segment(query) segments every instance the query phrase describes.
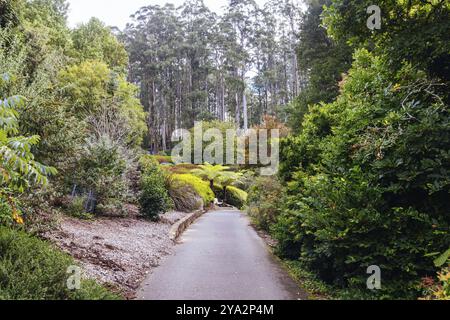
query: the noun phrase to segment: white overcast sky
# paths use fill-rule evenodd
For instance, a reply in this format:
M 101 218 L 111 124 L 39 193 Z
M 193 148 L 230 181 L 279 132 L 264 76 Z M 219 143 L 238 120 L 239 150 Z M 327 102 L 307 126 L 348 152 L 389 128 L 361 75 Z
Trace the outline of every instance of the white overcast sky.
M 166 3 L 172 3 L 176 6 L 181 5 L 185 0 L 69 0 L 70 5 L 69 12 L 69 25 L 74 28 L 77 24 L 87 22 L 92 17 L 97 17 L 108 25 L 111 26 L 116 26 L 122 29 L 130 21 L 129 16 L 136 12 L 140 8 L 147 5 L 163 5 Z M 204 0 L 204 3 L 212 10 L 220 13 L 222 7 L 228 3 L 228 0 Z M 260 5 L 264 4 L 267 0 L 256 0 Z

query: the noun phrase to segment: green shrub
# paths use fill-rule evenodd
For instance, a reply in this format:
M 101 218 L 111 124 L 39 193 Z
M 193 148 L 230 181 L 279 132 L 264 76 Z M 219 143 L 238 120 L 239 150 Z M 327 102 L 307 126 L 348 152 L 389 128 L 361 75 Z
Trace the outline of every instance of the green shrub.
M 281 183 L 275 177 L 261 177 L 256 179 L 250 189 L 248 197 L 248 213 L 257 227 L 268 232 L 270 231 L 270 227 L 277 221 L 277 217 L 280 215 L 283 202 L 283 189 Z
M 120 205 L 127 195 L 128 187 L 126 177 L 127 163 L 120 146 L 115 143 L 107 136 L 87 141 L 81 153 L 78 163 L 78 170 L 75 176 L 76 185 L 86 191 L 92 191 L 96 199 L 97 204 L 96 213 L 103 214 L 112 212 L 110 211 L 120 210 Z
M 302 132 L 299 136 L 283 142 L 281 174 L 288 183 L 286 202 L 274 230 L 279 243 L 279 252 L 282 256 L 297 259 L 316 272 L 329 283 L 366 292 L 367 266 L 378 265 L 383 271 L 383 287 L 370 295 L 375 298 L 414 298 L 418 297 L 421 277 L 435 273 L 429 253 L 445 251 L 449 246 L 450 217 L 448 213 L 448 195 L 450 191 L 450 174 L 448 146 L 450 142 L 450 128 L 448 124 L 448 109 L 443 102 L 433 91 L 433 84 L 420 72 L 416 71 L 409 65 L 404 65 L 400 72 L 394 73 L 386 66 L 385 59 L 363 50 L 356 52 L 354 64 L 342 89 L 341 95 L 335 103 L 313 107 L 305 119 Z
M 228 188 L 227 186 L 227 203 L 239 209 L 243 209 L 246 205 L 248 196 L 247 192 L 244 191 L 238 188 L 233 186 L 229 186 Z
M 86 212 L 85 207 L 86 201 L 86 197 L 82 197 L 76 196 L 71 199 L 71 200 L 67 207 L 67 213 L 76 218 L 90 220 L 88 219 L 94 218 L 92 214 Z
M 0 193 L 0 225 L 9 225 L 13 223 L 13 209 L 11 205 L 8 200 L 7 196 Z
M 166 187 L 173 202 L 175 206 L 176 210 L 184 212 L 191 212 L 200 209 L 203 205 L 203 201 L 201 197 L 197 193 L 193 187 L 187 183 L 176 179 L 171 175 L 166 178 Z
M 233 186 L 228 186 L 227 189 L 227 199 L 226 204 L 233 206 L 239 209 L 242 209 L 247 205 L 248 195 L 245 191 Z M 213 190 L 216 197 L 218 199 L 222 201 L 225 201 L 224 196 L 224 189 L 221 185 L 215 184 Z
M 76 264 L 72 258 L 45 242 L 29 235 L 21 231 L 17 231 L 6 227 L 0 227 L 0 300 L 68 300 L 72 299 L 89 300 L 117 299 L 119 297 L 92 281 L 83 280 L 81 284 L 81 290 L 77 291 L 69 291 L 67 288 L 67 280 L 69 276 L 67 272 L 68 267 Z
M 158 215 L 164 213 L 173 208 L 173 203 L 166 188 L 166 177 L 155 160 L 145 155 L 140 161 L 142 172 L 141 180 L 140 182 L 141 192 L 139 200 L 141 214 L 150 219 L 157 219 Z
M 154 156 L 148 155 L 144 155 L 140 157 L 139 162 L 139 168 L 142 173 L 146 172 L 148 170 L 152 170 L 154 167 L 159 165 L 159 164 L 158 160 L 157 162 Z
M 249 192 L 251 187 L 253 186 L 257 177 L 257 173 L 255 171 L 249 170 L 245 170 L 247 171 L 242 171 L 243 174 L 241 178 L 240 177 L 239 185 L 238 183 L 239 188 L 247 192 Z
M 208 205 L 214 202 L 215 197 L 214 193 L 211 189 L 208 182 L 205 181 L 200 178 L 195 176 L 191 174 L 175 174 L 174 173 L 173 178 L 181 182 L 187 183 L 189 185 L 195 190 L 198 195 L 202 198 L 205 205 Z

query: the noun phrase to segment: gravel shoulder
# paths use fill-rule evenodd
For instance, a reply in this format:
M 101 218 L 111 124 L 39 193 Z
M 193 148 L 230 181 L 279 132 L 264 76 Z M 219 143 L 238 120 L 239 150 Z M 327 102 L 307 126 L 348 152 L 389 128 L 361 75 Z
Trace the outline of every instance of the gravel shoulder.
M 176 212 L 171 212 L 164 215 L 160 222 L 151 222 L 137 217 L 121 218 L 99 218 L 92 221 L 81 220 L 70 217 L 62 217 L 58 228 L 46 234 L 45 238 L 56 244 L 59 248 L 73 256 L 83 268 L 86 277 L 92 278 L 119 290 L 126 298 L 131 299 L 135 297 L 135 293 L 144 278 L 160 265 L 163 258 L 171 254 L 175 244 L 170 238 L 170 230 L 172 225 L 186 216 L 186 213 Z

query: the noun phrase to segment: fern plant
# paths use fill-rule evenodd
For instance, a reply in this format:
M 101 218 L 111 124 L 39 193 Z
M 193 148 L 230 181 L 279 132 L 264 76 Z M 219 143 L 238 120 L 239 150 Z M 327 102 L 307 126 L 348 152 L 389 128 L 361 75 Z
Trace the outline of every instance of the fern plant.
M 229 167 L 224 166 L 220 165 L 212 165 L 208 163 L 203 164 L 205 165 L 199 165 L 198 168 L 191 171 L 192 174 L 210 182 L 210 186 L 212 190 L 213 189 L 215 180 L 216 180 L 225 172 L 229 170 Z
M 223 189 L 223 195 L 225 203 L 228 203 L 228 199 L 227 194 L 228 188 L 236 185 L 237 184 L 241 183 L 243 176 L 244 175 L 240 172 L 236 172 L 226 171 L 227 172 L 222 172 L 220 176 L 217 178 L 218 182 Z

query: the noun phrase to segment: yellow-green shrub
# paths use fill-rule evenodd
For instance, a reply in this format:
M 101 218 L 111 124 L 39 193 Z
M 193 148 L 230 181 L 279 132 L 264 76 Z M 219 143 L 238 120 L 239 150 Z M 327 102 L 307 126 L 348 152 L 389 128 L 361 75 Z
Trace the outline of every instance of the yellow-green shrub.
M 200 209 L 203 205 L 203 200 L 193 187 L 189 184 L 185 182 L 175 178 L 172 174 L 166 177 L 166 187 L 168 191 L 169 195 L 173 202 L 175 206 L 176 210 L 184 212 L 191 212 Z
M 241 209 L 245 208 L 244 207 L 247 203 L 248 197 L 248 193 L 245 191 L 233 186 L 228 186 L 227 188 L 227 192 L 226 201 L 224 198 L 224 189 L 221 185 L 217 184 L 214 184 L 214 190 L 213 190 L 216 196 L 219 200 L 223 201 L 227 204 L 235 207 Z
M 191 174 L 174 174 L 173 177 L 174 179 L 187 184 L 193 187 L 193 188 L 203 200 L 205 205 L 209 204 L 213 202 L 215 198 L 214 192 L 211 189 L 208 182 L 204 181 L 201 179 Z
M 173 164 L 172 157 L 170 156 L 155 155 L 157 156 L 152 156 L 159 164 L 166 163 L 168 163 Z
M 241 209 L 246 205 L 248 197 L 248 193 L 238 188 L 233 186 L 228 186 L 230 187 L 227 187 L 227 203 L 240 209 Z
M 446 267 L 448 268 L 443 269 L 441 273 L 440 272 L 438 277 L 441 283 L 441 284 L 438 288 L 434 293 L 434 295 L 435 299 L 442 300 L 450 300 L 450 267 Z
M 436 284 L 435 280 L 432 278 L 424 278 L 422 281 L 422 286 L 424 290 L 426 297 L 419 300 L 450 300 L 450 265 L 441 270 L 438 276 L 439 283 Z
M 144 155 L 140 157 L 139 161 L 140 171 L 143 172 L 154 167 L 154 166 L 158 165 L 158 163 L 153 156 L 149 155 Z

